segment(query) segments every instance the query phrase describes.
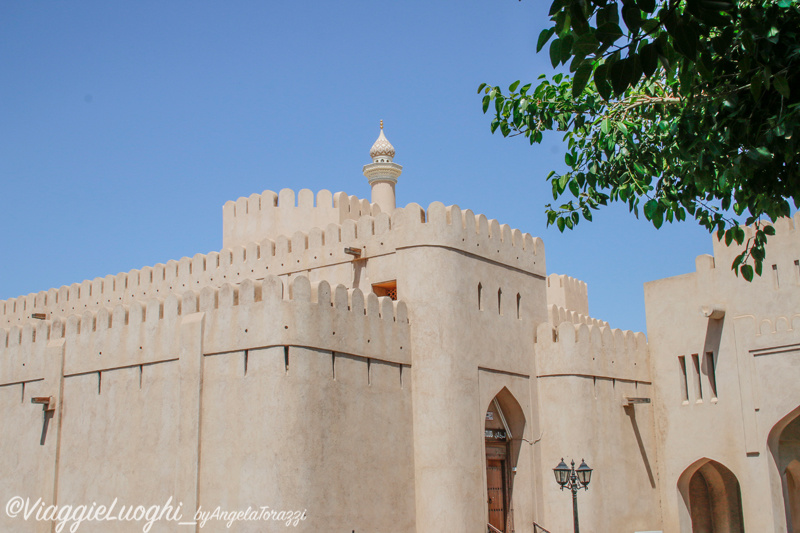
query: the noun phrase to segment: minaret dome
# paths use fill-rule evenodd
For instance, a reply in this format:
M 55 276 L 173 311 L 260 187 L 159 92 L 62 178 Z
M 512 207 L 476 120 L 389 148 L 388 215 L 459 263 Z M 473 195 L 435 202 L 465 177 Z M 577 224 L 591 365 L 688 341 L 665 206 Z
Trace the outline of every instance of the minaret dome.
M 402 171 L 402 166 L 394 163 L 395 149 L 385 136 L 383 129 L 383 123 L 381 119 L 379 136 L 370 150 L 370 156 L 373 162 L 364 166 L 362 171 L 372 187 L 372 203 L 379 205 L 381 212 L 390 213 L 396 208 L 395 189 L 397 179 Z

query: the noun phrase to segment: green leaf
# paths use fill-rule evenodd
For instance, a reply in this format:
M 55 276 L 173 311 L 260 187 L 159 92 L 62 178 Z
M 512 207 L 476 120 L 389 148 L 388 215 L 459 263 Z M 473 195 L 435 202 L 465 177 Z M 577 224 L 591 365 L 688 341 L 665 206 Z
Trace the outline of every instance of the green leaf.
M 746 281 L 751 282 L 753 278 L 754 273 L 753 268 L 751 265 L 745 264 L 740 267 L 740 271 L 742 275 Z
M 491 99 L 489 95 L 485 95 L 482 100 L 482 108 L 484 113 L 486 113 L 488 109 Z
M 559 189 L 559 193 L 562 193 L 566 188 L 569 181 L 569 174 L 564 174 L 559 177 L 558 183 Z
M 561 61 L 561 39 L 556 39 L 551 43 L 550 47 L 549 52 L 551 63 L 554 68 L 558 66 Z
M 610 45 L 623 36 L 623 33 L 619 26 L 616 22 L 605 22 L 597 28 L 595 35 L 598 40 L 605 45 Z
M 574 163 L 575 163 L 575 159 L 572 153 L 568 152 L 565 155 L 565 162 L 567 166 L 572 167 L 573 167 Z
M 655 228 L 658 229 L 662 226 L 663 222 L 663 210 L 659 208 L 655 212 L 652 219 L 651 220 Z
M 773 79 L 773 84 L 775 88 L 784 98 L 789 99 L 790 97 L 790 89 L 789 84 L 787 80 L 784 76 L 780 75 L 776 75 Z
M 633 74 L 633 63 L 629 58 L 625 58 L 618 61 L 611 66 L 609 76 L 615 95 L 621 95 L 628 86 Z
M 573 54 L 577 57 L 583 57 L 593 55 L 597 50 L 600 44 L 596 37 L 591 33 L 585 33 L 579 37 L 573 46 L 572 49 Z
M 641 16 L 641 12 L 635 4 L 623 3 L 622 11 L 622 17 L 628 29 L 632 32 L 636 32 L 640 28 L 642 21 Z
M 509 86 L 509 92 L 511 93 L 515 92 L 520 83 L 520 80 L 518 80 L 514 82 Z
M 608 66 L 605 62 L 594 69 L 593 79 L 598 92 L 603 99 L 607 101 L 611 96 L 611 88 L 606 79 Z
M 583 64 L 578 69 L 572 81 L 572 96 L 576 99 L 582 94 L 587 85 L 592 73 L 592 69 L 591 65 Z
M 565 222 L 564 218 L 559 217 L 556 222 L 557 224 L 557 226 L 560 232 L 563 232 L 565 228 Z
M 601 123 L 601 132 L 604 134 L 608 134 L 608 133 L 610 129 L 610 122 L 608 118 L 605 118 Z
M 487 85 L 486 83 L 481 83 L 478 89 L 477 93 L 480 94 L 484 89 Z
M 776 232 L 774 226 L 770 225 L 766 225 L 763 230 L 765 234 L 771 236 L 775 235 Z
M 564 7 L 568 2 L 568 0 L 554 0 L 550 8 L 548 15 L 552 17 L 554 15 Z
M 547 42 L 552 36 L 555 32 L 555 28 L 551 27 L 541 31 L 538 40 L 536 51 L 538 54 Z
M 573 180 L 571 180 L 568 185 L 571 193 L 572 193 L 577 199 L 580 195 L 579 187 L 577 181 Z
M 744 244 L 743 243 L 745 239 L 745 233 L 744 229 L 740 226 L 735 226 L 734 231 L 734 238 L 736 241 L 738 245 Z
M 656 43 L 650 43 L 642 47 L 640 54 L 640 59 L 643 72 L 646 77 L 652 76 L 656 69 L 658 64 L 658 53 Z
M 655 215 L 658 210 L 658 201 L 654 199 L 649 199 L 645 204 L 643 208 L 643 213 L 644 211 L 645 217 L 649 220 L 653 220 Z

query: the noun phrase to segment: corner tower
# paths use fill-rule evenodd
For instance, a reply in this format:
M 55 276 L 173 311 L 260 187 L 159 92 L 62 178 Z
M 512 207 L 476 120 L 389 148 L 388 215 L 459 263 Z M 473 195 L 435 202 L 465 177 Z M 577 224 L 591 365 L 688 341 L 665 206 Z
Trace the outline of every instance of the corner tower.
M 368 180 L 372 190 L 371 203 L 378 204 L 382 212 L 390 214 L 396 208 L 395 187 L 398 178 L 402 171 L 402 166 L 393 162 L 395 154 L 394 148 L 384 135 L 383 128 L 383 121 L 380 120 L 380 134 L 370 150 L 370 155 L 373 162 L 363 167 L 363 174 Z

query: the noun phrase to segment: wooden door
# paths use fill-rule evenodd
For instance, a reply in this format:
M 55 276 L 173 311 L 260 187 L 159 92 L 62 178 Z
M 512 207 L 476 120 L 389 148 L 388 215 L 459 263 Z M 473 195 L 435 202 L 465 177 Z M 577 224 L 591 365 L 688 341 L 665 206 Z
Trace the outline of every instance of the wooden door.
M 490 525 L 505 533 L 506 512 L 505 505 L 505 460 L 487 458 L 487 486 L 489 515 L 488 519 Z

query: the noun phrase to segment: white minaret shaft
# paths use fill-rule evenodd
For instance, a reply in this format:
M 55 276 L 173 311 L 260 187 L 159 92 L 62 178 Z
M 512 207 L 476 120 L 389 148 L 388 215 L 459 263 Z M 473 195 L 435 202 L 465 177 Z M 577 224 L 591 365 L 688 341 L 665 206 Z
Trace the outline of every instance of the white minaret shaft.
M 383 120 L 380 124 L 380 134 L 370 150 L 370 155 L 373 162 L 363 167 L 363 173 L 370 183 L 372 191 L 371 203 L 376 204 L 380 207 L 381 212 L 390 213 L 396 208 L 395 186 L 398 178 L 402 171 L 402 166 L 392 162 L 395 154 L 394 148 L 384 135 L 383 128 Z

